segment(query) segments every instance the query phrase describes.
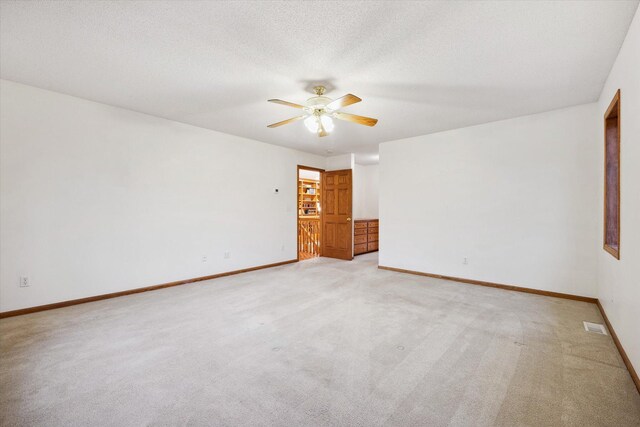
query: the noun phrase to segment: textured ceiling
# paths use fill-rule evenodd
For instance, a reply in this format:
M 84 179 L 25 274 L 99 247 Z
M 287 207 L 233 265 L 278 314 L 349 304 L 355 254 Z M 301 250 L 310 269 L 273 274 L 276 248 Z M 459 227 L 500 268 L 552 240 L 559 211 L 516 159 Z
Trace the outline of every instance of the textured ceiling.
M 228 133 L 321 154 L 355 152 L 363 159 L 375 159 L 378 143 L 391 140 L 524 115 L 596 100 L 623 40 L 638 3 L 633 1 L 398 2 L 190 2 L 180 1 L 102 2 L 2 2 L 0 13 L 0 73 L 2 78 Z M 299 110 L 265 102 L 272 97 L 300 103 L 310 96 L 309 87 L 315 81 L 324 81 L 334 88 L 327 96 L 336 98 L 350 91 L 364 100 L 344 111 L 378 118 L 380 122 L 374 129 L 340 121 L 330 136 L 320 139 L 308 132 L 300 122 L 270 130 L 265 125 L 298 115 Z

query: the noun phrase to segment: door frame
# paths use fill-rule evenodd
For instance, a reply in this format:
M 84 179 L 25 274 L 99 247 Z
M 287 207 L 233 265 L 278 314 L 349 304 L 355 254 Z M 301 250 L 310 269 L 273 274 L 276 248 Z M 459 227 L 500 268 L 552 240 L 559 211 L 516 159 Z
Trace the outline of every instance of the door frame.
M 300 200 L 299 193 L 299 174 L 300 170 L 307 170 L 316 171 L 320 173 L 320 185 L 322 189 L 323 175 L 325 170 L 319 168 L 297 164 L 296 173 L 296 232 L 295 234 L 296 238 L 295 242 L 296 254 L 296 260 L 300 262 L 299 253 L 298 243 L 299 235 L 299 225 L 300 213 L 299 204 Z M 320 248 L 320 256 L 322 256 L 323 247 L 322 242 L 322 209 L 323 199 L 321 194 L 320 201 L 320 210 L 319 214 L 320 220 L 320 237 L 321 241 Z

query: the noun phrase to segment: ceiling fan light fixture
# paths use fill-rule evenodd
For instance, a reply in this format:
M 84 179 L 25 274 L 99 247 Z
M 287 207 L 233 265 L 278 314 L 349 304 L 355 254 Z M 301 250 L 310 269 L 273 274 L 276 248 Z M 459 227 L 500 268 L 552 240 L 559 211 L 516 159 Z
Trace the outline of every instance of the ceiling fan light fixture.
M 321 121 L 323 126 L 324 127 L 326 132 L 332 132 L 334 128 L 334 124 L 332 118 L 326 115 L 322 115 L 320 118 Z
M 334 130 L 334 124 L 332 118 L 326 115 L 314 115 L 306 118 L 304 121 L 305 126 L 310 132 L 315 134 L 319 132 L 321 122 L 324 129 L 328 133 Z
M 317 120 L 317 116 L 311 115 L 304 120 L 305 127 L 312 133 L 317 133 L 319 129 L 319 125 Z

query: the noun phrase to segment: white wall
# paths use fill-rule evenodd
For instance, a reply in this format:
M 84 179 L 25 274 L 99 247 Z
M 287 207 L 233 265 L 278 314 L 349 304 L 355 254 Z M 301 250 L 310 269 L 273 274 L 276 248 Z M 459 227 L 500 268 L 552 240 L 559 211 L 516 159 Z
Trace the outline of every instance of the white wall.
M 296 258 L 296 164 L 325 167 L 324 158 L 14 83 L 3 80 L 0 84 L 1 202 L 0 224 L 1 242 L 0 310 L 5 311 L 202 276 Z M 20 288 L 17 283 L 21 275 L 29 275 L 32 287 Z M 224 251 L 231 251 L 230 259 L 224 259 Z
M 341 155 L 333 156 L 326 158 L 326 170 L 331 171 L 329 170 L 334 170 L 353 169 L 355 164 L 355 155 L 352 153 L 346 154 Z
M 597 163 L 599 148 L 594 143 L 598 128 L 595 122 L 596 104 L 589 104 L 550 112 L 386 143 L 380 144 L 380 265 L 431 273 L 594 297 L 596 293 L 596 274 L 597 216 L 592 213 L 602 211 L 596 197 L 598 182 Z M 463 257 L 468 257 L 468 265 L 463 264 Z
M 355 219 L 361 219 L 378 218 L 379 182 L 379 169 L 378 165 L 363 165 L 355 164 L 353 174 L 353 215 Z
M 316 180 L 316 181 L 320 180 L 320 173 L 319 171 L 303 169 L 299 169 L 299 178 Z
M 596 119 L 598 126 L 595 144 L 597 155 L 596 164 L 599 172 L 598 187 L 598 203 L 595 215 L 599 226 L 597 255 L 598 267 L 598 297 L 608 317 L 636 371 L 640 371 L 640 12 L 636 11 L 635 17 L 601 94 Z M 603 116 L 617 89 L 621 89 L 621 217 L 620 260 L 616 259 L 602 249 L 603 223 L 603 182 L 604 178 L 603 157 Z

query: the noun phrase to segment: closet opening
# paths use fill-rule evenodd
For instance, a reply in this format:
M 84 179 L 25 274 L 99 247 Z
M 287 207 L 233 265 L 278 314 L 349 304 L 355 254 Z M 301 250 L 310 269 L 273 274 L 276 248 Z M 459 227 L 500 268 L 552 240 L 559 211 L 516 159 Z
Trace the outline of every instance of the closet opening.
M 310 167 L 298 166 L 297 172 L 298 192 L 298 260 L 301 261 L 310 259 L 321 256 L 322 243 L 321 232 L 322 225 L 321 221 L 322 209 L 321 205 L 322 201 L 322 176 L 323 170 Z

